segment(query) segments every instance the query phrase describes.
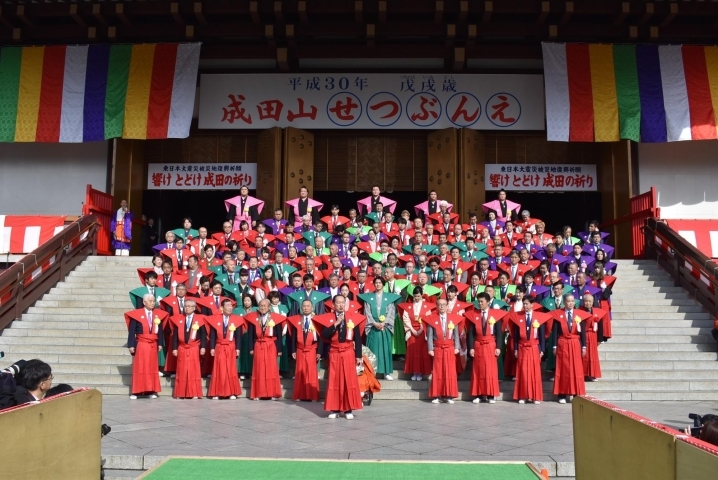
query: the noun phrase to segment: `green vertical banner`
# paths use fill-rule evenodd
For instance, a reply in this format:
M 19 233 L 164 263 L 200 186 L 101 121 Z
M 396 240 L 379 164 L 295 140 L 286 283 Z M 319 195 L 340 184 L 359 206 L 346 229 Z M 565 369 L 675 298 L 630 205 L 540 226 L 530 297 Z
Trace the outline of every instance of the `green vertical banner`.
M 641 108 L 638 81 L 635 45 L 614 45 L 613 50 L 619 116 L 620 138 L 640 142 Z
M 14 142 L 17 118 L 18 100 L 22 54 L 22 47 L 7 47 L 0 50 L 0 142 Z
M 106 139 L 122 136 L 125 110 L 125 102 L 127 90 L 130 63 L 132 52 L 132 45 L 112 45 L 110 53 L 105 104 L 105 126 L 104 135 Z

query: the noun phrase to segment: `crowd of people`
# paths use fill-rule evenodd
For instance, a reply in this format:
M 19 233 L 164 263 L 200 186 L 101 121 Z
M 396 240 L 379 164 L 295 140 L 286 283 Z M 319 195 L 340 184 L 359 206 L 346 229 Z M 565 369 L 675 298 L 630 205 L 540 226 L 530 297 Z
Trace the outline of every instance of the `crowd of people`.
M 392 382 L 397 368 L 416 382 L 430 376 L 429 393 L 432 403 L 452 403 L 459 396 L 458 377 L 469 368 L 472 403 L 495 403 L 500 382 L 514 381 L 513 399 L 522 404 L 543 402 L 543 370 L 553 382 L 553 392 L 562 404 L 585 392 L 585 382 L 601 378 L 598 345 L 611 337 L 610 299 L 616 265 L 597 221 L 591 221 L 586 232 L 575 233 L 569 225 L 550 235 L 545 224 L 500 191 L 497 199 L 483 205 L 486 220 L 479 223 L 477 211 L 463 218 L 433 190 L 414 212 L 396 210 L 396 202 L 382 195 L 378 186 L 345 215 L 333 204 L 323 216 L 324 204 L 309 198 L 307 188 L 300 188 L 299 197 L 288 202 L 288 218 L 277 208 L 269 219 L 262 219 L 263 202 L 250 196 L 247 187 L 242 187 L 239 196 L 224 201 L 228 216 L 220 232 L 210 235 L 206 227 L 195 229 L 189 217 L 180 228 L 166 232 L 165 241 L 153 247 L 152 265 L 138 270 L 142 285 L 129 293 L 135 309 L 124 316 L 129 330 L 128 346 L 133 357 L 131 396 L 156 398 L 163 374 L 174 377 L 174 398 L 203 398 L 202 376 L 210 378 L 207 396 L 214 399 L 236 399 L 241 393 L 240 380 L 251 376 L 250 399 L 277 399 L 282 395 L 280 378 L 294 378 L 293 400 L 319 401 L 319 370 L 323 359 L 328 370 L 324 407 L 332 419 L 342 414 L 350 420 L 370 387 L 356 378 L 363 365 L 362 345 L 376 356 L 375 375 Z

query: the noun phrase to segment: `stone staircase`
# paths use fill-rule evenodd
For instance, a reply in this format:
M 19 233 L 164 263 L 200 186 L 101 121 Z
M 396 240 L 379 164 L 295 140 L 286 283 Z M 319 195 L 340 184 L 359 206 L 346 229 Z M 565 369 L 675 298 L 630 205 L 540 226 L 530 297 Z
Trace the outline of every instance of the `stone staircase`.
M 599 347 L 603 376 L 599 381 L 586 384 L 589 394 L 608 401 L 646 400 L 718 400 L 718 346 L 709 334 L 713 323 L 709 314 L 683 289 L 675 286 L 668 275 L 653 261 L 618 261 L 618 278 L 613 298 L 613 322 L 614 338 Z M 131 308 L 128 292 L 139 285 L 136 268 L 149 265 L 149 257 L 90 257 L 72 272 L 65 282 L 58 284 L 0 336 L 0 349 L 7 353 L 0 366 L 5 366 L 18 359 L 40 358 L 52 365 L 56 383 L 95 387 L 108 395 L 129 395 L 131 358 L 126 347 L 127 334 L 122 314 Z M 382 390 L 376 399 L 427 399 L 428 381 L 411 381 L 403 373 L 395 372 L 395 382 L 382 381 Z M 503 399 L 511 399 L 513 382 L 504 381 L 501 386 Z M 163 395 L 171 395 L 172 379 L 162 378 Z M 460 391 L 465 392 L 470 388 L 466 371 L 459 381 Z M 552 399 L 552 384 L 546 375 L 544 385 L 546 399 Z M 291 397 L 292 379 L 286 379 L 282 382 L 286 396 Z M 245 380 L 243 388 L 248 394 L 249 380 Z M 403 365 L 396 361 L 395 368 L 402 369 Z

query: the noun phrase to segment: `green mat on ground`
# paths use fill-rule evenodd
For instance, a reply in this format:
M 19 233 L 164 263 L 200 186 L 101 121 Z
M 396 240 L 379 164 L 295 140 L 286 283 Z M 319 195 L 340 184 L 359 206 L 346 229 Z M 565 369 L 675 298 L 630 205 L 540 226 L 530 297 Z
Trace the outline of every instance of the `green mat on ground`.
M 286 460 L 254 460 L 191 458 L 171 458 L 148 473 L 143 478 L 149 480 L 204 479 L 221 480 L 227 479 L 298 480 L 345 480 L 363 478 L 375 480 L 406 480 L 422 478 L 468 478 L 479 480 L 534 480 L 538 478 L 525 463 L 464 463 L 360 461 L 308 461 Z

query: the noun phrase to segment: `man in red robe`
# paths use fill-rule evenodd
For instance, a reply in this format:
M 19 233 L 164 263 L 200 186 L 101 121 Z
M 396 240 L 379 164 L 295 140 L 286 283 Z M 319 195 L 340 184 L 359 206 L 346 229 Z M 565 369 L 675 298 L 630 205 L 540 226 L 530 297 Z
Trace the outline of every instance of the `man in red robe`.
M 128 346 L 130 354 L 133 355 L 131 394 L 130 398 L 134 400 L 139 395 L 149 395 L 149 398 L 156 399 L 157 393 L 162 390 L 159 381 L 158 354 L 164 347 L 164 337 L 162 324 L 168 317 L 167 313 L 159 309 L 155 309 L 155 299 L 153 295 L 148 293 L 143 296 L 143 308 L 125 313 L 125 318 L 128 328 Z
M 500 394 L 499 386 L 497 358 L 501 355 L 500 345 L 502 328 L 502 318 L 508 313 L 502 310 L 489 308 L 490 297 L 486 292 L 477 294 L 479 310 L 470 310 L 464 314 L 469 321 L 468 336 L 469 354 L 473 359 L 472 373 L 470 385 L 470 393 L 474 398 L 472 402 L 476 404 L 481 403 L 495 404 L 495 397 Z
M 244 321 L 240 316 L 232 314 L 233 304 L 230 299 L 223 299 L 222 304 L 222 313 L 208 318 L 208 324 L 211 328 L 210 333 L 210 354 L 214 360 L 208 396 L 215 400 L 222 398 L 236 399 L 241 393 L 241 389 L 238 378 L 237 364 L 236 360 L 239 356 L 242 333 L 242 328 Z
M 585 395 L 585 387 L 582 357 L 586 355 L 586 334 L 584 321 L 588 314 L 575 309 L 575 300 L 573 294 L 567 294 L 564 298 L 565 309 L 551 311 L 554 320 L 552 334 L 554 338 L 553 351 L 556 357 L 556 368 L 554 378 L 554 394 L 559 396 L 559 403 L 566 404 L 570 396 Z
M 346 300 L 341 294 L 333 298 L 333 313 L 321 315 L 331 317 L 323 323 L 332 325 L 323 329 L 322 336 L 325 341 L 330 342 L 329 353 L 329 378 L 323 410 L 331 412 L 327 418 L 336 419 L 342 412 L 348 421 L 354 418 L 353 411 L 363 408 L 362 399 L 357 376 L 356 366 L 361 365 L 362 359 L 361 326 L 365 319 L 361 314 L 346 312 Z
M 428 395 L 433 398 L 432 403 L 439 404 L 442 400 L 449 404 L 454 404 L 453 398 L 458 397 L 458 387 L 456 367 L 456 357 L 460 350 L 459 328 L 464 318 L 459 316 L 448 313 L 448 304 L 446 299 L 438 299 L 437 304 L 437 311 L 426 319 L 428 352 L 433 358 L 432 378 Z
M 520 404 L 524 404 L 528 401 L 539 405 L 543 399 L 542 379 L 540 363 L 545 351 L 545 323 L 549 320 L 549 315 L 534 311 L 532 297 L 523 297 L 523 312 L 510 312 L 510 319 L 513 328 L 512 332 L 514 356 L 517 360 L 515 385 L 513 397 Z
M 287 318 L 288 324 L 294 328 L 291 332 L 290 349 L 292 357 L 296 362 L 295 374 L 292 398 L 294 401 L 307 400 L 315 402 L 319 400 L 319 388 L 317 364 L 321 357 L 321 348 L 323 344 L 319 342 L 320 339 L 317 332 L 317 327 L 312 319 L 314 307 L 310 300 L 304 300 L 301 305 L 301 314 Z
M 174 398 L 187 398 L 195 399 L 203 397 L 200 364 L 200 356 L 205 354 L 206 339 L 205 318 L 201 315 L 195 313 L 196 303 L 192 300 L 186 300 L 184 314 L 176 315 L 171 318 L 173 329 L 173 354 L 177 359 L 174 394 Z
M 286 319 L 282 315 L 269 312 L 271 302 L 266 298 L 259 302 L 258 311 L 247 314 L 244 319 L 252 325 L 249 329 L 249 344 L 253 346 L 250 353 L 253 357 L 250 398 L 255 401 L 264 398 L 270 398 L 277 401 L 282 395 L 277 358 L 281 355 L 282 348 L 281 343 L 282 330 L 281 323 Z

